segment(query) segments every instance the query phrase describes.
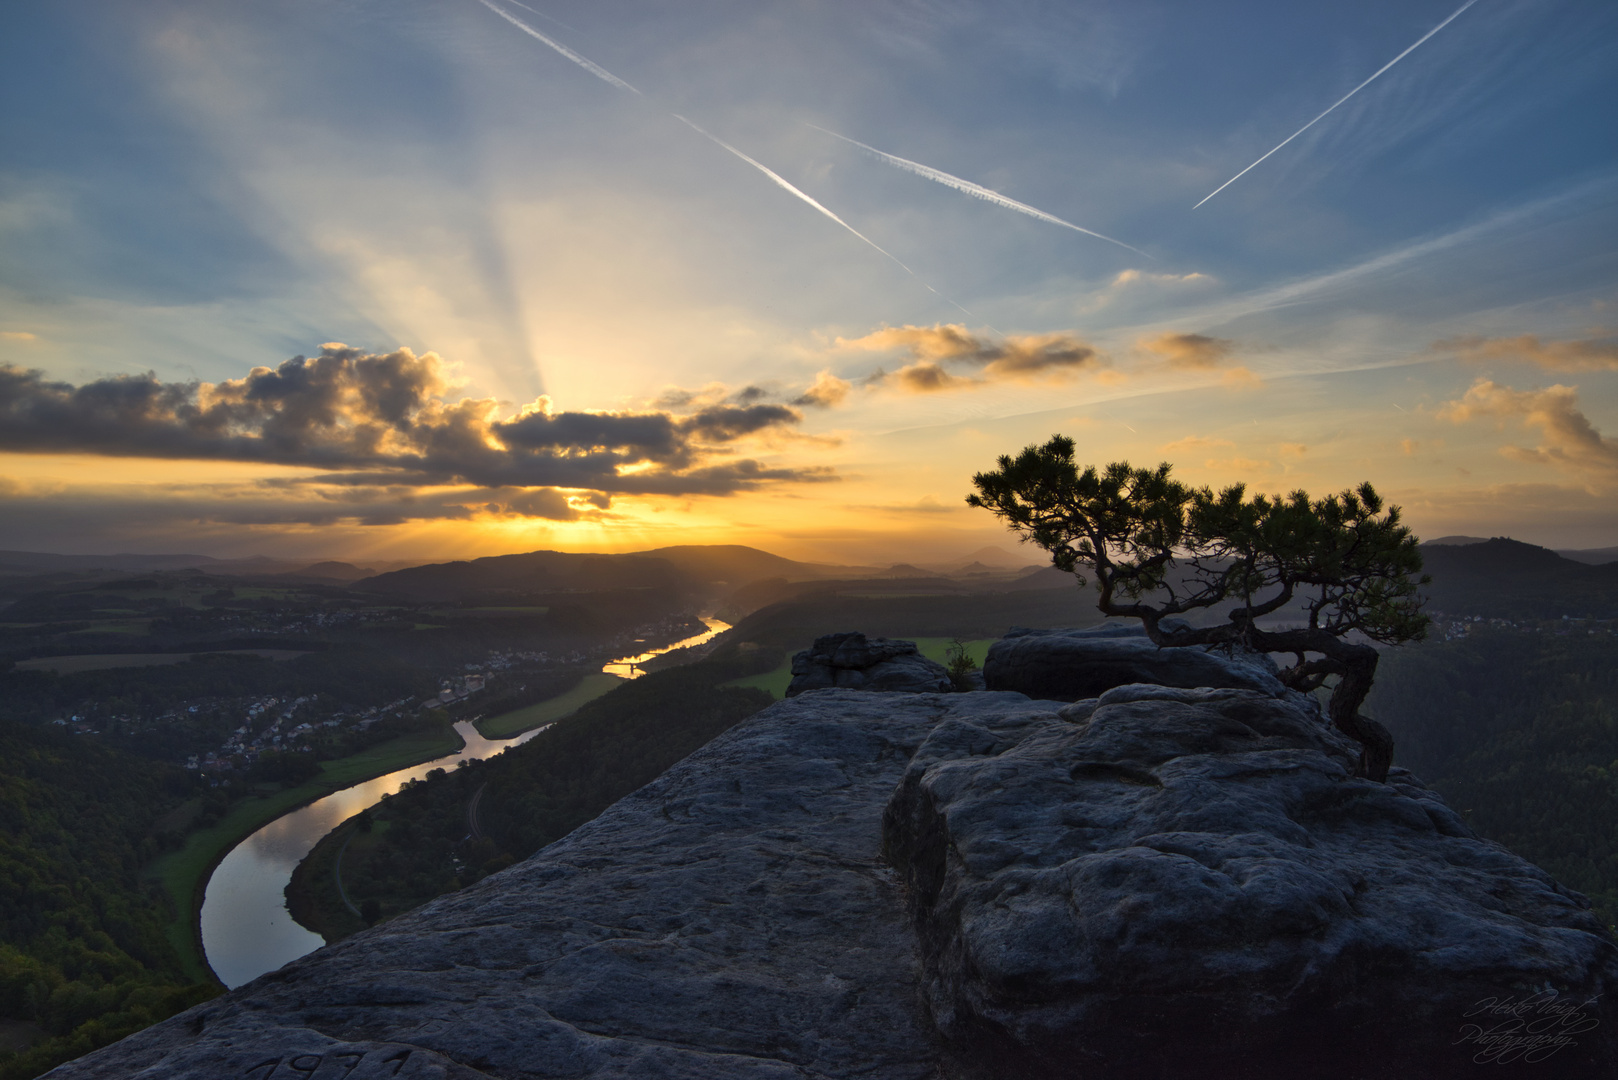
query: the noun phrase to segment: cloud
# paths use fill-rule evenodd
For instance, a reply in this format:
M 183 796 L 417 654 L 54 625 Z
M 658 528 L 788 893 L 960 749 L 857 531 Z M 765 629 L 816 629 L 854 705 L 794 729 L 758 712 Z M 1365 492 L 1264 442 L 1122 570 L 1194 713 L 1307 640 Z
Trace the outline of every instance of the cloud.
M 929 327 L 918 326 L 888 327 L 855 339 L 838 338 L 837 345 L 844 349 L 879 352 L 900 351 L 912 356 L 914 362 L 889 376 L 880 374 L 873 381 L 916 392 L 927 392 L 1003 380 L 1025 381 L 1038 378 L 1058 378 L 1099 366 L 1102 356 L 1095 348 L 1068 333 L 1005 336 L 993 343 L 956 324 L 942 324 Z M 944 369 L 943 364 L 976 365 L 981 372 L 980 378 L 958 376 Z
M 313 358 L 300 357 L 220 383 L 162 383 L 151 374 L 100 379 L 80 386 L 46 380 L 41 372 L 0 364 L 0 450 L 266 463 L 326 470 L 332 483 L 351 486 L 464 484 L 486 488 L 561 488 L 623 494 L 726 495 L 779 482 L 829 479 L 828 470 L 776 468 L 733 458 L 738 442 L 801 422 L 801 413 L 785 405 L 708 403 L 686 416 L 667 411 L 559 412 L 542 396 L 507 418 L 493 399 L 448 398 L 453 384 L 448 366 L 433 352 L 417 357 L 408 348 L 375 355 L 332 342 Z
M 1502 446 L 1501 453 L 1516 460 L 1551 465 L 1585 475 L 1586 479 L 1604 482 L 1618 481 L 1618 439 L 1604 437 L 1577 407 L 1577 388 L 1557 384 L 1538 390 L 1520 391 L 1485 378 L 1477 379 L 1460 400 L 1448 402 L 1436 413 L 1439 418 L 1461 423 L 1480 418 L 1518 421 L 1526 427 L 1539 429 L 1544 442 L 1536 448 Z
M 954 389 L 976 384 L 978 380 L 953 375 L 932 360 L 924 360 L 905 366 L 887 377 L 887 381 L 905 391 L 917 393 L 927 393 Z
M 19 342 L 32 342 L 38 340 L 37 335 L 31 332 L 21 331 L 9 331 L 5 332 L 0 332 L 0 340 L 14 341 Z
M 1183 284 L 1197 282 L 1212 282 L 1213 276 L 1199 272 L 1190 272 L 1183 274 L 1178 274 L 1163 272 L 1148 272 L 1133 268 L 1128 268 L 1118 273 L 1110 283 L 1110 287 L 1122 287 L 1139 283 L 1171 284 Z
M 1172 367 L 1186 369 L 1213 369 L 1224 363 L 1235 351 L 1237 342 L 1201 334 L 1166 332 L 1153 337 L 1143 337 L 1136 342 L 1136 347 L 1165 360 Z
M 302 530 L 346 527 L 371 528 L 435 522 L 459 522 L 521 518 L 563 522 L 608 520 L 604 496 L 570 495 L 550 489 L 498 489 L 330 488 L 272 481 L 247 484 L 163 485 L 138 490 L 74 487 L 59 491 L 23 488 L 5 492 L 9 511 L 20 516 L 19 540 L 34 535 L 36 544 L 54 537 L 99 538 L 145 534 L 168 537 L 238 529 Z
M 1161 452 L 1167 453 L 1217 447 L 1227 447 L 1235 445 L 1230 440 L 1210 438 L 1197 436 L 1188 436 L 1163 445 L 1159 448 Z
M 1452 353 L 1463 359 L 1474 361 L 1509 360 L 1533 363 L 1550 370 L 1569 371 L 1594 370 L 1618 370 L 1618 341 L 1610 337 L 1579 340 L 1543 342 L 1536 334 L 1508 338 L 1489 338 L 1478 336 L 1467 336 L 1435 342 L 1431 347 L 1432 351 Z
M 828 369 L 818 373 L 813 384 L 792 401 L 792 405 L 808 407 L 833 408 L 843 403 L 849 395 L 851 388 L 851 383 L 834 375 Z

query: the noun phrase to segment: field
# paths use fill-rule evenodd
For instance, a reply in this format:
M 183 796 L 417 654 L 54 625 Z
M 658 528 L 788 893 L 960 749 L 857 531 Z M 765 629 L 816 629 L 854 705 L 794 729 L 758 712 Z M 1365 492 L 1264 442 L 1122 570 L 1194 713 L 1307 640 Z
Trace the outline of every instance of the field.
M 213 981 L 202 953 L 196 920 L 206 882 L 213 868 L 237 843 L 281 815 L 335 791 L 384 774 L 454 753 L 463 743 L 447 722 L 438 728 L 401 737 L 346 758 L 320 763 L 321 774 L 307 783 L 269 795 L 246 798 L 234 804 L 224 818 L 212 826 L 189 834 L 182 849 L 159 857 L 146 870 L 165 887 L 179 913 L 168 929 L 168 936 L 193 978 L 199 981 Z
M 44 657 L 16 662 L 16 670 L 39 670 L 65 674 L 115 668 L 153 666 L 183 663 L 202 653 L 187 652 L 183 653 L 110 653 Z M 289 660 L 306 654 L 305 650 L 267 649 L 234 649 L 206 655 L 255 655 L 274 661 Z
M 486 738 L 507 738 L 538 726 L 552 722 L 572 713 L 584 704 L 601 696 L 625 681 L 617 676 L 603 673 L 594 673 L 587 676 L 572 689 L 554 698 L 518 709 L 501 715 L 476 721 L 475 728 Z

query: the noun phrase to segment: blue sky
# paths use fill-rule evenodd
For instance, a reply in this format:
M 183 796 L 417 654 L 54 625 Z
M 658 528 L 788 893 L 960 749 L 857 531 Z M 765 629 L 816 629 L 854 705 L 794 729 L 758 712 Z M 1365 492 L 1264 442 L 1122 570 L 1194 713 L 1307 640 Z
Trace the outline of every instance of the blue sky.
M 622 476 L 669 472 L 658 491 L 522 483 L 496 491 L 463 473 L 335 479 L 330 458 L 163 450 L 150 442 L 13 438 L 0 453 L 0 495 L 28 512 L 0 546 L 422 554 L 737 539 L 816 558 L 895 554 L 997 538 L 995 525 L 958 505 L 970 475 L 1000 454 L 1065 428 L 1095 460 L 1168 458 L 1193 481 L 1328 489 L 1368 478 L 1403 501 L 1421 532 L 1506 533 L 1561 547 L 1618 544 L 1618 254 L 1618 7 L 1566 0 L 1480 0 L 1346 102 L 1202 206 L 1194 205 L 1456 12 L 1460 3 L 600 3 L 489 3 L 640 91 L 595 76 L 475 0 L 294 0 L 266 3 L 16 3 L 0 20 L 0 361 L 74 388 L 148 372 L 162 385 L 221 384 L 339 341 L 365 353 L 437 354 L 432 402 L 491 399 L 499 409 L 666 414 L 677 427 L 703 407 L 773 403 L 797 415 L 692 444 L 681 460 L 623 461 Z M 972 197 L 884 163 L 816 127 L 952 174 L 1139 249 L 1130 250 Z M 728 488 L 675 480 L 700 463 L 751 461 L 775 479 Z M 715 141 L 728 143 L 842 219 L 845 228 Z M 843 389 L 835 402 L 804 397 L 815 381 Z

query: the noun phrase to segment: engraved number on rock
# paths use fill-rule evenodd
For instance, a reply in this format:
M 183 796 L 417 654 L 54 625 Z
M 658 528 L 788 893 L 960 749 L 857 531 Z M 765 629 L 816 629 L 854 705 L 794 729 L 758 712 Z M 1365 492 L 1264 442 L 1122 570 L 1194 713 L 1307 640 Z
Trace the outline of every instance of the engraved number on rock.
M 302 1054 L 287 1058 L 278 1057 L 264 1060 L 248 1068 L 243 1075 L 248 1080 L 270 1080 L 277 1075 L 280 1066 L 284 1064 L 292 1073 L 286 1075 L 288 1080 L 294 1080 L 294 1074 L 312 1078 L 327 1059 L 324 1055 Z M 336 1080 L 344 1080 L 357 1069 L 366 1057 L 364 1053 L 349 1052 L 330 1055 L 330 1059 L 336 1066 L 343 1066 L 341 1073 L 333 1074 Z M 389 1077 L 397 1077 L 413 1051 L 403 1050 L 379 1062 L 380 1067 L 392 1065 L 391 1071 L 377 1074 Z

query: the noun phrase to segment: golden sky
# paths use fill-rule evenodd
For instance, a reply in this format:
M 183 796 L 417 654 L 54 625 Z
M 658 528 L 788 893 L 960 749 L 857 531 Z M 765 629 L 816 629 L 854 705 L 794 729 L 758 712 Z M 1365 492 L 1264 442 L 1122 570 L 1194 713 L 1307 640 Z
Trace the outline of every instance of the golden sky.
M 401 559 L 455 557 L 534 549 L 632 550 L 677 543 L 748 543 L 797 558 L 869 563 L 939 559 L 1012 538 L 963 497 L 996 456 L 1065 432 L 1086 461 L 1172 462 L 1183 480 L 1319 493 L 1371 480 L 1423 535 L 1503 535 L 1565 549 L 1618 545 L 1618 148 L 1597 138 L 1618 86 L 1618 15 L 1595 5 L 1554 14 L 1529 4 L 1470 10 L 1270 156 L 1259 158 L 1452 13 L 1454 4 L 1371 3 L 1351 11 L 1157 10 L 1126 3 L 806 6 L 425 4 L 122 5 L 106 0 L 77 13 L 20 8 L 0 17 L 8 111 L 0 172 L 0 549 Z

